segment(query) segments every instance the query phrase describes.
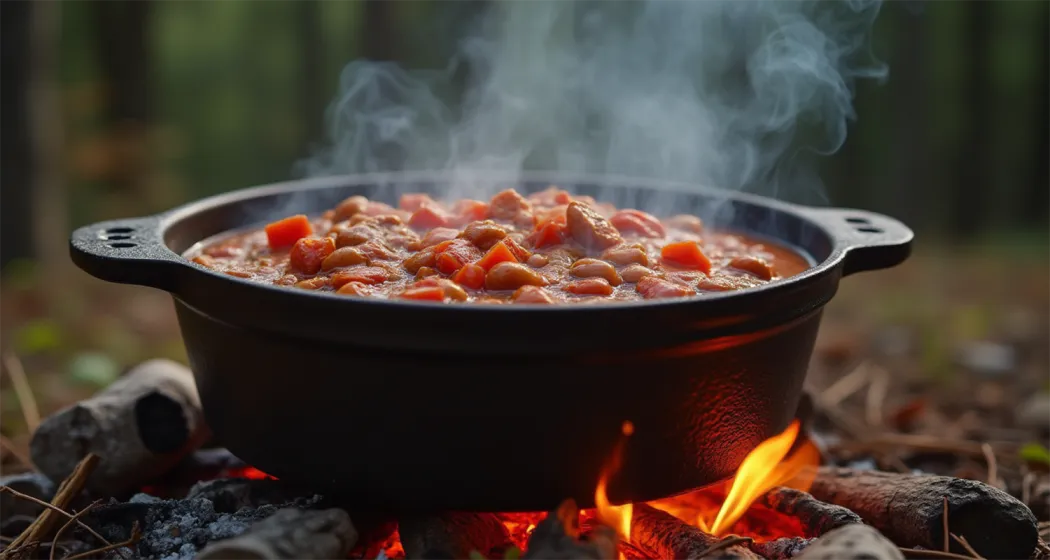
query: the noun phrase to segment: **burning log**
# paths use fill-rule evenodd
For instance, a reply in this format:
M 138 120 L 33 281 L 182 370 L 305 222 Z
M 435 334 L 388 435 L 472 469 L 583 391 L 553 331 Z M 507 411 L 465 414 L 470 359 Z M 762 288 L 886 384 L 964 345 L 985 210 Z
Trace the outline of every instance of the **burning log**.
M 861 524 L 852 524 L 840 527 L 829 532 L 811 544 L 802 555 L 796 557 L 796 560 L 822 560 L 832 558 L 842 560 L 903 560 L 904 556 L 896 546 L 874 528 L 870 526 Z
M 813 538 L 791 537 L 786 537 L 764 542 L 754 542 L 750 543 L 749 548 L 754 552 L 767 560 L 786 560 L 797 558 L 813 544 L 817 539 Z
M 437 515 L 417 517 L 406 517 L 399 520 L 398 529 L 407 559 L 429 560 L 467 558 L 470 553 L 475 551 L 488 558 L 499 549 L 511 546 L 510 536 L 505 526 L 496 515 L 489 513 L 450 512 Z
M 164 473 L 177 464 L 180 459 L 203 443 L 210 433 L 205 425 L 191 370 L 169 360 L 150 360 L 139 365 L 102 392 L 50 416 L 37 428 L 30 445 L 31 458 L 36 467 L 52 480 L 61 480 L 70 474 L 78 462 L 89 453 L 97 454 L 101 460 L 97 470 L 88 482 L 87 491 L 104 496 L 122 495 L 135 490 L 151 479 Z
M 836 505 L 823 502 L 814 498 L 811 494 L 790 488 L 778 487 L 765 494 L 761 500 L 762 504 L 778 512 L 794 517 L 799 520 L 803 528 L 805 537 L 810 538 L 819 537 L 828 532 L 847 525 L 863 523 L 861 518 L 855 513 L 846 508 Z
M 617 556 L 617 537 L 613 530 L 604 526 L 595 527 L 588 540 L 580 540 L 579 511 L 573 500 L 566 500 L 554 511 L 549 513 L 545 519 L 536 526 L 529 539 L 523 559 L 552 560 L 590 559 L 595 560 L 614 560 Z
M 761 558 L 744 545 L 736 544 L 722 548 L 716 548 L 721 541 L 716 537 L 682 521 L 673 515 L 644 504 L 636 503 L 633 507 L 630 541 L 654 557 L 698 560 L 702 558 L 733 560 L 757 560 Z
M 978 481 L 940 476 L 912 475 L 875 471 L 858 471 L 852 469 L 821 467 L 810 490 L 814 498 L 850 509 L 899 546 L 942 550 L 947 541 L 957 554 L 967 554 L 966 550 L 944 533 L 946 525 L 949 532 L 966 539 L 979 554 L 990 559 L 1029 557 L 1036 546 L 1038 535 L 1037 521 L 1027 506 L 1003 491 Z M 943 516 L 947 508 L 947 521 Z
M 285 508 L 252 525 L 250 529 L 239 536 L 211 544 L 197 555 L 196 560 L 215 560 L 235 558 L 247 560 L 277 560 L 290 558 L 307 559 L 345 558 L 356 543 L 358 535 L 348 515 L 344 510 L 336 508 L 321 510 L 301 510 L 297 508 Z

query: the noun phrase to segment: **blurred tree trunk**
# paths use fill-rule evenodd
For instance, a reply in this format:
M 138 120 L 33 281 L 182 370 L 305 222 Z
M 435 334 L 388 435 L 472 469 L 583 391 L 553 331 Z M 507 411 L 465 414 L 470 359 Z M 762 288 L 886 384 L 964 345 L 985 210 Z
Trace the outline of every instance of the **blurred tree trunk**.
M 959 117 L 966 131 L 960 136 L 964 143 L 959 150 L 959 159 L 954 170 L 959 178 L 957 185 L 948 185 L 954 195 L 951 216 L 951 231 L 961 238 L 973 237 L 985 225 L 987 197 L 994 188 L 988 171 L 989 153 L 989 140 L 992 133 L 991 120 L 994 116 L 993 98 L 990 81 L 994 78 L 990 70 L 990 43 L 995 3 L 988 1 L 976 1 L 963 4 L 965 16 L 964 25 L 966 41 L 961 54 L 962 59 L 968 62 L 967 73 L 962 85 L 960 106 L 964 112 Z
M 929 86 L 930 60 L 926 28 L 929 24 L 929 18 L 917 13 L 904 3 L 896 3 L 887 7 L 894 18 L 895 37 L 892 60 L 889 66 L 891 74 L 889 87 L 893 111 L 892 139 L 891 146 L 889 184 L 884 186 L 890 196 L 887 202 L 899 219 L 911 224 L 933 225 L 940 216 L 930 216 L 931 199 L 940 193 L 931 191 L 942 185 L 930 183 L 927 171 L 934 163 L 929 148 Z
M 305 0 L 296 3 L 296 19 L 298 30 L 298 43 L 301 48 L 298 67 L 300 71 L 298 96 L 300 105 L 299 116 L 304 125 L 299 145 L 306 146 L 323 140 L 324 111 L 328 101 L 328 93 L 324 89 L 324 78 L 321 73 L 328 67 L 324 64 L 326 49 L 321 22 L 320 2 L 316 0 Z
M 106 124 L 105 139 L 107 143 L 109 163 L 102 178 L 114 191 L 107 210 L 123 213 L 147 211 L 153 198 L 148 179 L 151 166 L 151 125 L 154 115 L 154 104 L 151 47 L 153 0 L 96 0 L 92 5 L 97 35 L 96 42 L 105 95 L 103 113 Z
M 0 191 L 0 222 L 2 229 L 0 236 L 0 271 L 14 260 L 32 257 L 32 163 L 31 159 L 27 87 L 29 76 L 31 2 L 25 0 L 0 2 L 0 30 L 4 63 L 0 67 L 0 90 L 3 101 L 0 105 L 0 143 L 2 147 L 2 187 Z
M 1033 174 L 1028 183 L 1021 213 L 1027 225 L 1034 227 L 1045 227 L 1050 218 L 1050 25 L 1046 24 L 1049 14 L 1047 8 L 1050 4 L 1043 3 L 1042 35 L 1036 43 L 1037 53 L 1035 58 L 1038 63 L 1032 67 L 1041 73 L 1040 92 L 1035 99 L 1036 106 L 1032 112 L 1036 117 L 1033 122 L 1038 129 L 1033 155 Z
M 364 4 L 363 19 L 363 38 L 362 51 L 365 58 L 376 61 L 398 61 L 396 8 L 396 0 L 366 0 Z

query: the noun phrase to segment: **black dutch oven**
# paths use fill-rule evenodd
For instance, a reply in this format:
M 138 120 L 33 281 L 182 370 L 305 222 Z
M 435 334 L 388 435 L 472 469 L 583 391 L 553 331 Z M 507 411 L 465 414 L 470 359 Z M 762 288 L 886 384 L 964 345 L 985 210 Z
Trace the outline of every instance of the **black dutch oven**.
M 402 192 L 444 193 L 453 177 L 443 173 L 399 173 L 325 178 L 258 187 L 210 197 L 154 216 L 96 223 L 73 232 L 71 258 L 80 268 L 103 280 L 154 287 L 171 293 L 207 420 L 220 441 L 247 462 L 275 476 L 344 498 L 361 507 L 395 511 L 458 510 L 550 510 L 567 496 L 591 506 L 597 481 L 629 419 L 635 428 L 608 491 L 613 502 L 654 500 L 731 477 L 747 453 L 763 440 L 784 430 L 795 414 L 823 308 L 844 275 L 894 266 L 908 257 L 913 233 L 897 220 L 867 211 L 804 207 L 760 197 L 660 182 L 553 174 L 486 177 L 486 184 L 532 192 L 552 184 L 625 207 L 701 215 L 710 228 L 731 230 L 779 242 L 803 253 L 814 265 L 802 274 L 745 291 L 672 299 L 599 305 L 501 306 L 374 300 L 265 285 L 211 271 L 180 256 L 206 237 L 299 213 L 319 213 L 354 193 L 394 204 Z

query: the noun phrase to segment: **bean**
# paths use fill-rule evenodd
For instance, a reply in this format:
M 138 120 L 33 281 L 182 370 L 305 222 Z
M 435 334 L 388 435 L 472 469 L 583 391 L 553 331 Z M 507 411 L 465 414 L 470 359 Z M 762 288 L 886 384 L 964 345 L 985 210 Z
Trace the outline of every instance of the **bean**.
M 666 224 L 671 227 L 687 232 L 697 234 L 702 233 L 703 228 L 703 224 L 701 219 L 695 216 L 682 214 L 670 217 L 665 220 Z
M 622 283 L 622 279 L 613 266 L 609 263 L 601 260 L 590 258 L 585 258 L 577 261 L 571 267 L 571 273 L 575 276 L 583 278 L 597 277 L 605 279 L 611 286 L 616 286 Z
M 554 303 L 554 299 L 546 289 L 538 286 L 527 285 L 519 288 L 513 293 L 513 300 L 515 303 L 530 304 L 547 304 Z
M 613 263 L 619 265 L 639 264 L 647 267 L 650 263 L 648 256 L 643 245 L 638 243 L 627 245 L 625 244 L 612 247 L 608 249 L 601 254 L 602 259 Z
M 404 224 L 401 217 L 395 214 L 381 214 L 374 217 L 379 224 L 388 226 L 392 225 L 395 226 Z
M 415 276 L 418 280 L 426 277 L 437 275 L 438 271 L 430 267 L 426 266 L 421 266 L 417 271 Z
M 291 286 L 296 284 L 299 280 L 295 275 L 291 274 L 286 274 L 275 280 L 275 284 L 280 285 Z
M 432 267 L 436 262 L 436 254 L 433 247 L 428 247 L 410 256 L 404 260 L 403 265 L 404 269 L 410 273 L 415 274 L 423 267 Z
M 590 295 L 607 296 L 613 294 L 613 288 L 604 278 L 589 278 L 570 283 L 564 287 L 565 291 L 579 295 Z
M 359 213 L 354 215 L 348 220 L 350 225 L 369 225 L 378 226 L 379 222 L 373 217 L 363 213 Z
M 379 232 L 373 228 L 363 225 L 356 225 L 348 228 L 341 229 L 336 236 L 336 243 L 337 247 L 344 247 L 358 245 L 378 237 Z
M 489 214 L 494 218 L 502 220 L 515 220 L 520 214 L 527 213 L 531 213 L 531 205 L 522 195 L 511 189 L 507 189 L 493 196 L 490 202 Z
M 740 256 L 732 259 L 729 263 L 729 267 L 748 272 L 763 280 L 771 280 L 773 276 L 773 269 L 765 260 L 750 256 Z
M 540 268 L 545 266 L 550 262 L 547 256 L 537 253 L 535 253 L 526 260 L 528 265 L 534 268 Z
M 501 262 L 492 267 L 486 275 L 486 288 L 492 290 L 513 290 L 525 285 L 543 286 L 548 283 L 542 276 L 525 265 L 514 262 Z
M 573 239 L 589 250 L 599 250 L 606 249 L 621 242 L 622 238 L 618 231 L 611 225 L 609 221 L 587 205 L 574 201 L 568 205 L 566 212 L 568 229 Z
M 324 277 L 316 277 L 308 279 L 295 283 L 295 287 L 310 290 L 316 290 L 327 285 L 328 279 Z
M 624 281 L 632 283 L 638 283 L 642 278 L 655 274 L 652 270 L 639 264 L 632 264 L 623 269 L 620 273 L 621 276 Z
M 363 296 L 370 295 L 371 291 L 367 285 L 358 281 L 350 281 L 340 287 L 337 291 L 338 294 Z
M 367 207 L 369 203 L 366 197 L 360 196 L 352 196 L 339 203 L 335 209 L 334 217 L 335 221 L 341 221 L 349 219 L 354 216 L 363 212 Z
M 370 259 L 361 252 L 358 248 L 350 246 L 346 246 L 335 250 L 322 261 L 321 270 L 327 271 L 336 268 L 356 265 L 359 264 L 370 264 Z
M 468 240 L 480 249 L 486 251 L 507 235 L 507 231 L 503 228 L 491 220 L 471 222 L 464 229 L 457 237 Z

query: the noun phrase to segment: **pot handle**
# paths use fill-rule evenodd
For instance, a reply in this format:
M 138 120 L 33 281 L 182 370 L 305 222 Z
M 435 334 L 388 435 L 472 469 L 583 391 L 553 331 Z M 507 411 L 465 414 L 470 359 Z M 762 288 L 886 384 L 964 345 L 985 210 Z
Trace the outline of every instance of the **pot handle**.
M 888 268 L 899 264 L 908 258 L 911 252 L 911 246 L 914 235 L 911 229 L 899 221 L 891 217 L 869 211 L 839 208 L 806 208 L 806 214 L 821 225 L 832 235 L 839 247 L 845 251 L 843 267 L 843 276 L 866 271 Z
M 184 264 L 181 258 L 166 246 L 161 235 L 161 219 L 158 215 L 136 218 L 104 221 L 79 228 L 72 233 L 70 240 L 70 256 L 75 265 L 95 277 L 110 282 L 140 285 L 171 291 L 175 290 L 179 273 Z

